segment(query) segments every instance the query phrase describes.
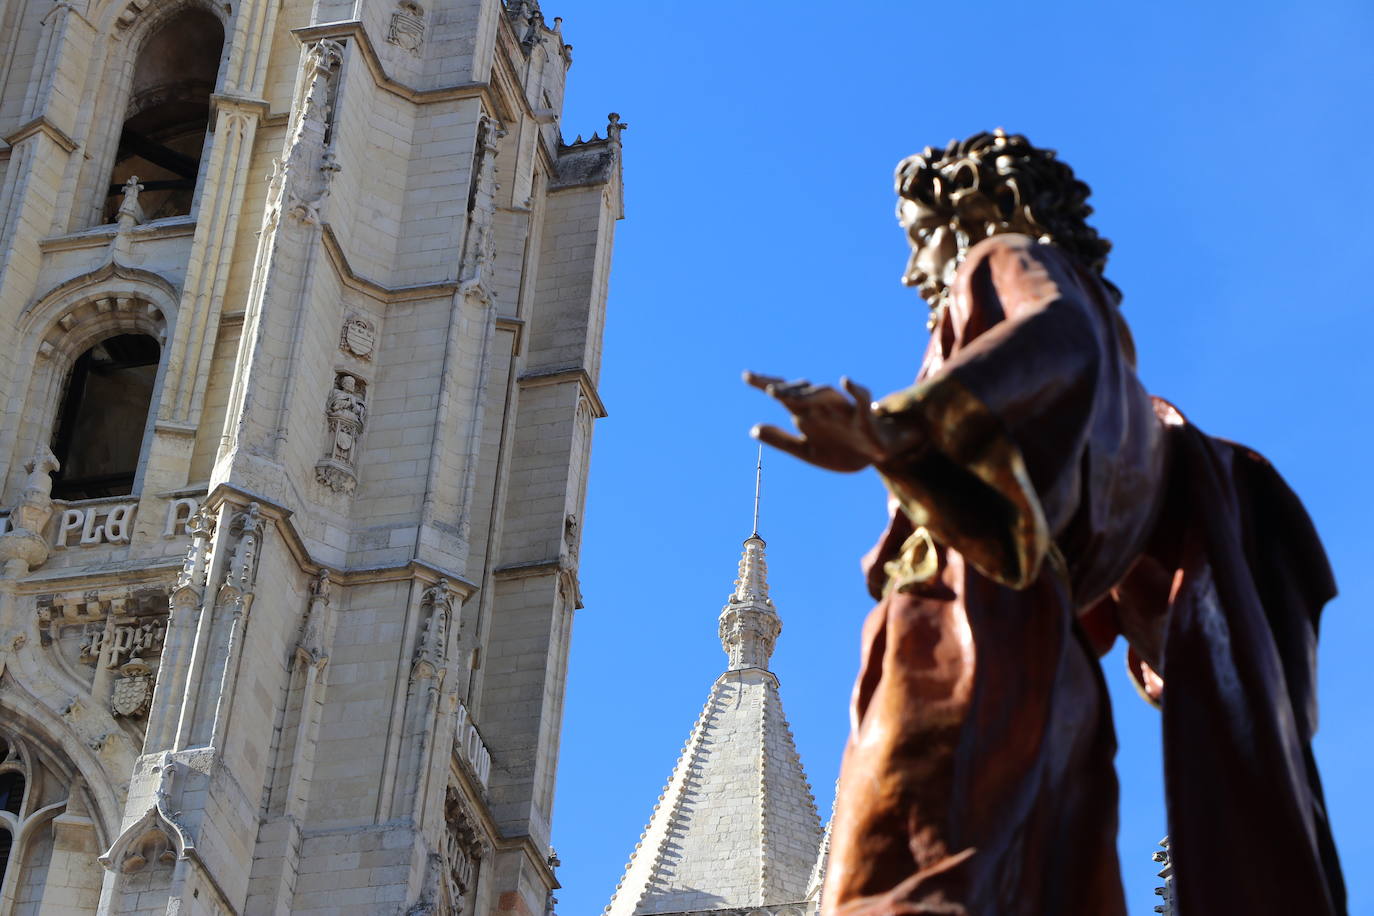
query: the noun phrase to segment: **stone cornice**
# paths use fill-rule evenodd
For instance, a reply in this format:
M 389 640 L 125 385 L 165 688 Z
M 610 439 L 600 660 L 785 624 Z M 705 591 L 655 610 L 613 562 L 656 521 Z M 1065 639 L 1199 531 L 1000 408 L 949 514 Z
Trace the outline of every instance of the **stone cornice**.
M 256 115 L 261 119 L 266 119 L 270 114 L 270 103 L 265 99 L 231 93 L 213 93 L 210 97 L 212 114 L 220 108 L 227 108 L 237 110 L 249 115 Z
M 14 147 L 26 139 L 41 134 L 46 136 L 65 151 L 69 153 L 75 151 L 79 144 L 44 116 L 40 115 L 24 124 L 8 135 L 2 138 L 10 147 Z
M 532 837 L 527 835 L 499 838 L 494 844 L 496 849 L 500 851 L 520 851 L 524 853 L 527 860 L 539 873 L 550 888 L 555 889 L 562 887 L 547 860 L 547 853 L 540 849 Z
M 491 86 L 486 82 L 469 82 L 428 89 L 420 89 L 401 82 L 388 74 L 361 20 L 345 20 L 300 27 L 290 30 L 301 43 L 326 39 L 351 41 L 356 44 L 375 84 L 381 89 L 416 104 L 422 104 L 478 98 L 492 111 Z
M 534 113 L 509 48 L 498 48 L 493 66 L 499 86 L 490 81 L 473 81 L 425 89 L 412 86 L 398 80 L 388 73 L 362 21 L 353 19 L 293 28 L 292 33 L 302 43 L 324 39 L 353 41 L 357 45 L 375 85 L 382 90 L 418 105 L 468 99 L 480 99 L 485 110 L 502 120 L 509 120 L 516 111 L 533 119 Z M 556 155 L 541 139 L 537 146 L 546 171 L 552 173 Z M 510 26 L 503 15 L 500 29 L 510 32 Z M 518 40 L 511 45 L 518 49 Z
M 324 247 L 339 278 L 346 286 L 371 297 L 388 303 L 436 298 L 457 293 L 461 284 L 454 280 L 394 287 L 385 285 L 360 275 L 352 267 L 332 227 L 326 224 L 323 228 Z
M 405 563 L 364 567 L 338 567 L 321 563 L 313 558 L 291 519 L 293 511 L 257 493 L 227 484 L 220 484 L 206 496 L 204 505 L 214 507 L 225 501 L 241 504 L 256 502 L 267 517 L 275 522 L 286 546 L 300 570 L 312 576 L 328 567 L 332 581 L 346 586 L 377 582 L 418 580 L 427 584 L 434 584 L 440 579 L 447 579 L 463 601 L 475 593 L 480 587 L 455 570 L 447 569 L 413 558 Z
M 583 367 L 565 367 L 567 368 L 532 370 L 521 374 L 517 380 L 521 388 L 534 388 L 560 384 L 570 381 L 579 381 L 583 393 L 591 404 L 596 418 L 603 418 L 608 415 L 589 373 Z
M 54 236 L 39 241 L 40 250 L 46 252 L 100 248 L 107 247 L 118 231 L 118 225 L 110 223 L 62 236 Z M 147 239 L 159 239 L 194 236 L 196 221 L 193 216 L 186 215 L 157 220 L 132 227 L 128 232 L 135 242 Z
M 16 594 L 37 594 L 88 589 L 92 578 L 119 577 L 119 586 L 128 586 L 170 584 L 182 565 L 182 553 L 169 556 L 155 557 L 132 557 L 121 561 L 84 566 L 34 570 L 21 579 L 15 580 L 12 586 Z
M 492 573 L 493 578 L 499 580 L 526 578 L 557 574 L 565 568 L 559 559 L 548 560 L 508 564 L 495 568 Z

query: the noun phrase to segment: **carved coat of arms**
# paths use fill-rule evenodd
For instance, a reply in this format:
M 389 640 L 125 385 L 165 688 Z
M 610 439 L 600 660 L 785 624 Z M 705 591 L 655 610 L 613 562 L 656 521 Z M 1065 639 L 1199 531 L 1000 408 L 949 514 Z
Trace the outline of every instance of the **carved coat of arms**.
M 417 55 L 424 39 L 425 28 L 423 7 L 412 0 L 401 0 L 398 11 L 393 13 L 387 40 Z
M 111 703 L 111 711 L 115 716 L 140 717 L 147 713 L 152 699 L 154 683 L 150 667 L 135 657 L 119 668 L 121 677 L 114 682 Z
M 370 359 L 375 347 L 376 339 L 376 333 L 375 328 L 371 322 L 357 316 L 352 316 L 344 324 L 341 339 L 341 348 L 346 352 L 361 359 Z

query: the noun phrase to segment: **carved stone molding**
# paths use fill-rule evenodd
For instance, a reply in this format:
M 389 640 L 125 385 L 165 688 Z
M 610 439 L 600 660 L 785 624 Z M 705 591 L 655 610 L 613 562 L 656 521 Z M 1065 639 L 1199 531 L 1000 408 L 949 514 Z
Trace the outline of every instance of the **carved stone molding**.
M 417 650 L 411 677 L 416 680 L 441 676 L 446 669 L 448 635 L 454 595 L 452 588 L 446 579 L 441 579 L 434 585 L 424 591 L 421 600 L 421 609 L 429 612 Z
M 269 184 L 267 224 L 274 226 L 282 209 L 303 224 L 316 225 L 320 223 L 320 210 L 328 196 L 333 175 L 341 169 L 334 155 L 332 133 L 338 89 L 338 79 L 343 59 L 343 45 L 331 39 L 322 39 L 308 45 L 303 79 L 304 93 L 297 101 L 297 114 L 289 133 L 283 158 L 274 162 Z
M 470 804 L 460 789 L 450 783 L 445 792 L 445 820 L 446 840 L 444 853 L 445 875 L 452 912 L 458 914 L 470 910 L 465 904 L 475 890 L 481 863 L 490 853 L 489 845 L 477 826 L 478 821 Z
M 229 536 L 235 541 L 226 569 L 224 582 L 221 586 L 219 594 L 221 602 L 251 594 L 255 584 L 262 539 L 265 527 L 265 520 L 258 502 L 250 502 L 245 509 L 235 514 L 230 524 Z
M 309 602 L 297 647 L 297 657 L 302 663 L 322 669 L 329 659 L 326 653 L 328 616 L 332 592 L 331 576 L 328 569 L 322 569 L 309 584 Z
M 138 872 L 152 864 L 170 864 L 193 853 L 194 845 L 187 831 L 167 809 L 171 783 L 175 777 L 176 767 L 169 757 L 164 756 L 153 803 L 146 810 L 141 817 L 123 830 L 111 846 L 98 860 L 107 870 L 128 874 Z
M 479 122 L 478 145 L 478 159 L 463 260 L 461 289 L 465 298 L 477 304 L 487 305 L 491 302 L 492 275 L 495 267 L 496 251 L 494 224 L 496 192 L 499 188 L 496 182 L 496 159 L 499 153 L 501 139 L 505 137 L 506 131 L 498 120 L 484 115 Z

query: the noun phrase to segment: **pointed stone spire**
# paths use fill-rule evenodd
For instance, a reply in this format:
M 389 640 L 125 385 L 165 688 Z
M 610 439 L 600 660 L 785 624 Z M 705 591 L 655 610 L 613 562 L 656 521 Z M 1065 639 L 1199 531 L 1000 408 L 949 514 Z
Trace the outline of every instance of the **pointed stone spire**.
M 734 589 L 720 617 L 719 635 L 729 658 L 729 669 L 718 678 L 633 854 L 604 916 L 647 916 L 651 914 L 702 916 L 721 910 L 791 907 L 807 911 L 808 886 L 820 853 L 822 830 L 813 795 L 782 708 L 777 679 L 767 668 L 781 624 L 768 591 L 764 542 L 756 530 L 745 542 Z
M 758 533 L 762 454 L 761 445 L 757 462 L 752 534 L 744 541 L 735 588 L 720 616 L 719 633 L 723 648 L 729 658 L 729 670 L 754 667 L 767 670 L 776 640 L 781 630 L 781 621 L 769 596 L 765 542 Z
M 768 592 L 766 558 L 764 553 L 765 541 L 754 533 L 744 541 L 736 586 L 720 616 L 719 633 L 723 648 L 729 658 L 730 671 L 753 667 L 766 670 L 782 625 Z

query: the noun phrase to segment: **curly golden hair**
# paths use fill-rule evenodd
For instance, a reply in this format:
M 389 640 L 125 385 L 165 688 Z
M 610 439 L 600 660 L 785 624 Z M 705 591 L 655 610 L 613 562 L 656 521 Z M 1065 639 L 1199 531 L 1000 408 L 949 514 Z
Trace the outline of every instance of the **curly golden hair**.
M 899 196 L 917 203 L 948 219 L 957 233 L 961 251 L 991 235 L 1016 232 L 1057 244 L 1102 276 L 1111 244 L 1085 222 L 1093 210 L 1087 203 L 1090 187 L 1076 178 L 1071 168 L 1057 159 L 1055 151 L 1035 147 L 1022 135 L 1009 135 L 1000 129 L 992 133 L 981 132 L 961 141 L 952 141 L 940 152 L 931 146 L 897 164 L 894 187 Z M 1106 285 L 1119 302 L 1121 293 L 1103 276 Z

